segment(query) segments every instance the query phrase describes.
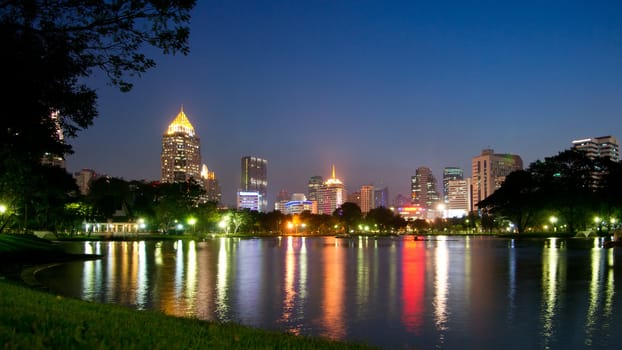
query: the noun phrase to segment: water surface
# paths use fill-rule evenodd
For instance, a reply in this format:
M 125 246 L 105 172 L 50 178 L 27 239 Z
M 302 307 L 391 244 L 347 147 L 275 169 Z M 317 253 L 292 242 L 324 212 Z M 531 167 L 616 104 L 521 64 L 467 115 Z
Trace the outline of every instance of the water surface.
M 458 237 L 448 236 L 416 241 L 409 237 L 339 239 L 332 237 L 307 238 L 297 237 L 251 239 L 219 238 L 202 241 L 89 242 L 71 245 L 75 251 L 105 255 L 102 260 L 68 263 L 37 273 L 38 280 L 56 292 L 90 301 L 121 304 L 138 309 L 155 309 L 171 315 L 196 317 L 204 320 L 229 321 L 267 329 L 346 340 L 361 341 L 386 348 L 515 349 L 622 348 L 620 333 L 622 322 L 622 254 L 620 248 L 603 249 L 601 239 L 556 239 L 518 240 L 481 237 Z

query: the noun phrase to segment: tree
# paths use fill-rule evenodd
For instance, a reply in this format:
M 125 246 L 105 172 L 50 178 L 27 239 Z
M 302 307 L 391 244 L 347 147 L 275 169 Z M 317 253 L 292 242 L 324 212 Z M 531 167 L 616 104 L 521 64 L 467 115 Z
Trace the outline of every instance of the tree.
M 0 1 L 0 58 L 3 63 L 0 68 L 3 85 L 9 87 L 1 95 L 2 115 L 0 119 L 0 189 L 12 182 L 12 195 L 16 201 L 25 201 L 28 184 L 15 179 L 28 179 L 42 157 L 47 154 L 62 156 L 72 152 L 71 145 L 66 142 L 66 137 L 75 137 L 78 131 L 90 127 L 97 115 L 95 90 L 85 85 L 86 80 L 95 70 L 104 71 L 112 85 L 128 92 L 132 86 L 131 80 L 155 66 L 155 61 L 144 53 L 144 47 L 151 46 L 162 50 L 163 54 L 188 53 L 190 11 L 195 6 L 195 0 L 180 0 L 74 1 L 60 0 L 56 1 Z
M 369 224 L 376 225 L 381 232 L 385 232 L 390 230 L 391 228 L 395 228 L 396 221 L 395 220 L 395 214 L 389 209 L 384 207 L 372 208 L 366 215 L 365 218 L 369 223 Z
M 356 226 L 361 221 L 363 217 L 362 212 L 359 206 L 355 203 L 349 202 L 345 202 L 338 208 L 333 212 L 333 216 L 339 219 L 344 227 L 346 232 L 350 232 L 351 228 Z
M 502 186 L 491 195 L 486 198 L 479 203 L 478 207 L 490 214 L 504 217 L 513 223 L 516 227 L 518 234 L 524 232 L 527 227 L 534 223 L 537 216 L 542 206 L 538 193 L 539 188 L 528 171 L 520 170 L 513 172 L 507 176 Z

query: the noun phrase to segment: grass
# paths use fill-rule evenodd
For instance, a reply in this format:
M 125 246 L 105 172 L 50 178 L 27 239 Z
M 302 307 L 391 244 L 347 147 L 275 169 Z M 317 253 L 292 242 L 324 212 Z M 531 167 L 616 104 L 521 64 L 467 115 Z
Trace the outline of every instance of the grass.
M 371 349 L 368 345 L 348 343 L 261 330 L 234 324 L 227 324 L 169 316 L 157 311 L 139 311 L 115 305 L 94 303 L 59 296 L 31 288 L 0 276 L 0 346 L 5 349 L 210 349 Z M 27 264 L 29 257 L 39 256 L 37 262 L 60 257 L 62 253 L 56 245 L 30 236 L 0 235 L 0 265 L 16 261 L 20 262 L 20 268 Z

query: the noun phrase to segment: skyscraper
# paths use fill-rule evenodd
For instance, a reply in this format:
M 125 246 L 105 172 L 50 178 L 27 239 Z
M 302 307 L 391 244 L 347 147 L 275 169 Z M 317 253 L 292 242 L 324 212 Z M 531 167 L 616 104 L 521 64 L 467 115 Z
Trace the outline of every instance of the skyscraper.
M 487 197 L 500 187 L 507 175 L 514 171 L 523 169 L 523 163 L 520 156 L 511 154 L 495 154 L 493 149 L 483 149 L 480 155 L 472 158 L 472 203 L 474 210 L 479 202 Z
M 448 181 L 448 190 L 447 195 L 448 199 L 446 203 L 447 217 L 462 217 L 468 214 L 471 210 L 471 197 L 469 191 L 471 184 L 470 178 L 465 179 L 451 180 Z
M 206 192 L 205 195 L 207 201 L 211 201 L 220 202 L 222 195 L 220 186 L 218 181 L 214 172 L 209 170 L 206 164 L 202 165 L 201 177 L 203 181 L 203 185 Z
M 339 208 L 344 203 L 347 196 L 344 184 L 336 176 L 335 168 L 333 164 L 331 178 L 326 181 L 318 190 L 318 214 L 332 215 L 335 209 Z
M 586 152 L 587 156 L 592 159 L 599 158 L 608 158 L 613 161 L 616 162 L 620 161 L 619 145 L 617 139 L 612 136 L 604 136 L 600 137 L 581 139 L 572 141 L 572 148 Z
M 241 158 L 241 180 L 240 187 L 241 191 L 246 192 L 257 191 L 260 196 L 258 208 L 260 212 L 266 212 L 268 208 L 267 191 L 268 182 L 267 177 L 267 160 L 258 157 L 250 156 L 246 156 Z
M 169 126 L 167 130 L 163 135 L 162 142 L 161 165 L 161 181 L 169 183 L 176 182 L 184 182 L 191 178 L 200 182 L 201 163 L 200 146 L 200 142 L 199 138 L 195 133 L 194 129 L 183 110 L 183 105 L 180 111 Z
M 416 169 L 416 175 L 411 177 L 411 199 L 412 203 L 427 208 L 433 208 L 435 204 L 440 200 L 436 186 L 436 180 L 432 173 L 431 169 L 426 167 L 420 167 Z
M 318 199 L 317 194 L 324 181 L 322 176 L 311 176 L 308 182 L 308 186 L 307 199 L 311 201 L 317 201 Z
M 363 185 L 360 189 L 360 204 L 361 212 L 363 213 L 367 213 L 372 209 L 374 208 L 374 186 L 372 185 Z
M 446 205 L 448 203 L 449 185 L 449 181 L 456 180 L 463 180 L 463 170 L 458 167 L 445 167 L 443 171 L 443 200 Z
M 378 208 L 382 207 L 389 208 L 389 192 L 388 187 L 383 187 L 385 188 L 378 188 L 374 190 L 374 204 L 373 208 Z

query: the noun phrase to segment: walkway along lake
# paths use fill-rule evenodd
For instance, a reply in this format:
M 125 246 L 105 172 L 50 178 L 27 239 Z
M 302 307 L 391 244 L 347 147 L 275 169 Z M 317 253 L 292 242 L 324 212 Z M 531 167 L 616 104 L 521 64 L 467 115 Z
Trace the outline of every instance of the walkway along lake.
M 412 237 L 369 238 L 295 237 L 250 239 L 218 238 L 200 242 L 190 241 L 98 242 L 70 243 L 73 252 L 102 254 L 104 259 L 63 264 L 39 272 L 36 279 L 58 293 L 91 301 L 122 304 L 138 309 L 155 309 L 171 315 L 195 317 L 206 320 L 229 321 L 262 328 L 343 340 L 361 341 L 386 348 L 513 349 L 622 348 L 622 248 L 604 249 L 602 239 L 529 239 L 519 240 L 485 237 L 462 237 L 446 236 L 415 242 Z

